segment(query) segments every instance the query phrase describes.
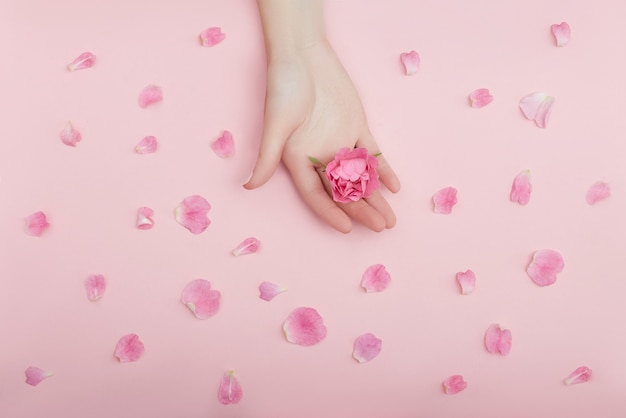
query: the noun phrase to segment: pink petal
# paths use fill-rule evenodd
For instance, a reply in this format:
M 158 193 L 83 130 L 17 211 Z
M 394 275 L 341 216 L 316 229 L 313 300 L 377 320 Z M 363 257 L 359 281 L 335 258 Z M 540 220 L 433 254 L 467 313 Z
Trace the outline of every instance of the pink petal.
M 384 265 L 380 264 L 376 264 L 367 268 L 362 276 L 361 285 L 365 290 L 367 292 L 380 292 L 386 289 L 390 283 L 391 279 L 390 274 L 386 270 Z
M 96 301 L 102 297 L 106 289 L 106 284 L 105 279 L 103 275 L 90 275 L 85 281 L 85 286 L 87 294 L 88 299 L 92 301 Z
M 508 355 L 510 351 L 512 342 L 512 336 L 510 330 L 501 328 L 499 324 L 493 324 L 486 331 L 484 339 L 485 345 L 488 351 L 493 354 L 497 354 L 498 353 L 504 356 Z
M 267 281 L 263 281 L 259 286 L 260 298 L 267 301 L 270 301 L 279 294 L 288 290 L 273 283 Z
M 154 225 L 154 221 L 152 217 L 154 216 L 154 210 L 148 207 L 140 207 L 138 211 L 136 225 L 137 228 L 143 230 L 147 230 L 151 229 Z
M 208 217 L 208 213 L 211 208 L 211 206 L 207 200 L 203 197 L 198 195 L 193 195 L 184 199 L 175 210 L 175 218 L 178 223 L 186 228 L 194 234 L 200 234 L 212 223 Z
M 156 152 L 157 148 L 157 141 L 156 137 L 152 136 L 145 136 L 136 146 L 134 151 L 138 154 L 147 154 Z
M 528 120 L 534 120 L 537 126 L 541 128 L 545 128 L 549 119 L 552 106 L 555 100 L 555 98 L 540 92 L 535 92 L 521 99 L 520 104 L 520 109 Z
M 205 47 L 211 47 L 220 43 L 225 39 L 225 34 L 222 32 L 220 27 L 211 27 L 206 29 L 200 33 L 201 45 Z
M 353 356 L 359 363 L 363 363 L 368 362 L 378 356 L 382 348 L 382 340 L 378 338 L 372 333 L 367 333 L 360 336 L 354 341 L 353 350 Z
M 183 290 L 181 297 L 181 302 L 189 308 L 198 319 L 206 319 L 211 317 L 216 314 L 220 306 L 221 292 L 211 289 L 211 285 L 209 281 L 202 279 L 195 279 L 187 284 Z
M 232 134 L 229 131 L 225 130 L 221 137 L 212 142 L 211 147 L 215 154 L 222 158 L 228 158 L 234 156 L 234 142 Z
M 42 381 L 49 377 L 53 376 L 53 373 L 40 369 L 41 368 L 31 366 L 26 369 L 25 372 L 26 379 L 26 383 L 33 386 L 36 386 Z
M 138 98 L 138 103 L 141 108 L 145 108 L 150 105 L 162 101 L 163 97 L 162 91 L 161 87 L 154 85 L 149 85 L 143 89 Z
M 557 274 L 561 272 L 564 268 L 564 260 L 560 253 L 556 251 L 547 249 L 549 250 L 541 250 L 537 251 L 533 254 L 533 258 L 527 269 L 527 273 L 534 283 L 542 287 L 554 284 L 557 279 Z
M 473 292 L 475 288 L 476 277 L 472 270 L 468 270 L 464 272 L 458 272 L 456 275 L 456 279 L 459 284 L 461 288 L 461 293 L 464 295 L 469 294 Z
M 242 242 L 232 251 L 233 255 L 237 256 L 250 254 L 255 253 L 259 250 L 261 242 L 258 239 L 253 237 L 249 237 Z
M 78 70 L 90 68 L 95 64 L 96 57 L 93 53 L 89 52 L 82 53 L 71 63 L 67 67 L 69 71 L 73 71 Z
M 432 199 L 434 204 L 434 212 L 441 214 L 451 214 L 453 206 L 457 203 L 457 189 L 453 187 L 448 187 L 440 190 L 434 195 Z
M 596 182 L 591 186 L 586 195 L 586 200 L 589 205 L 593 205 L 598 202 L 605 199 L 609 198 L 611 194 L 610 187 L 608 183 L 602 182 Z
M 444 392 L 447 394 L 453 395 L 458 393 L 462 391 L 467 387 L 467 383 L 464 379 L 462 375 L 451 375 L 443 381 Z
M 519 173 L 515 178 L 513 182 L 510 194 L 510 199 L 512 202 L 516 202 L 522 205 L 528 204 L 532 190 L 532 185 L 530 179 L 530 171 L 526 170 Z
M 570 27 L 567 22 L 563 22 L 559 24 L 555 24 L 551 25 L 551 30 L 556 42 L 556 47 L 560 47 L 564 46 L 568 44 L 570 40 L 571 31 Z
M 73 127 L 71 121 L 68 121 L 64 129 L 60 134 L 61 139 L 64 144 L 70 146 L 75 147 L 77 143 L 81 141 L 82 137 L 81 133 Z
M 416 74 L 420 66 L 420 55 L 415 51 L 413 50 L 408 53 L 403 52 L 400 56 L 401 61 L 405 68 L 406 76 Z
M 115 349 L 114 355 L 118 358 L 120 362 L 133 362 L 139 360 L 143 354 L 145 350 L 144 345 L 136 334 L 129 334 L 122 337 L 118 342 Z
M 243 395 L 242 388 L 237 377 L 232 370 L 231 370 L 222 377 L 218 391 L 218 399 L 221 403 L 225 405 L 234 404 L 238 403 L 241 399 Z
M 26 233 L 30 235 L 39 237 L 49 226 L 45 213 L 41 211 L 38 211 L 26 217 L 25 220 L 26 225 L 25 226 Z
M 311 346 L 317 344 L 326 337 L 327 331 L 322 318 L 315 309 L 307 307 L 301 307 L 292 311 L 286 320 L 284 321 L 283 328 L 287 341 L 302 346 Z
M 471 92 L 469 96 L 470 103 L 472 108 L 481 108 L 487 105 L 493 101 L 493 97 L 488 89 L 484 88 L 480 88 Z
M 577 384 L 586 382 L 590 380 L 592 375 L 592 371 L 589 367 L 585 366 L 581 366 L 574 370 L 564 381 L 565 385 Z

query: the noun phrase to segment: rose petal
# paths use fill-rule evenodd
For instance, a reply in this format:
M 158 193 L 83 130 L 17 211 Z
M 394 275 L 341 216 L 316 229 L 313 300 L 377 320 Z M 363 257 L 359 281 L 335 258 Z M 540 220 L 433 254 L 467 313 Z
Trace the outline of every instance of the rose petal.
M 36 386 L 42 381 L 49 377 L 53 376 L 53 373 L 44 370 L 37 367 L 30 366 L 25 371 L 26 383 L 32 386 Z
M 143 89 L 138 98 L 138 103 L 141 108 L 145 108 L 150 105 L 162 101 L 163 95 L 161 87 L 154 85 L 149 85 Z
M 408 53 L 404 52 L 400 54 L 401 61 L 404 66 L 406 76 L 416 74 L 420 66 L 420 62 L 421 60 L 419 54 L 413 50 Z
M 41 211 L 39 211 L 30 215 L 25 218 L 25 229 L 27 234 L 38 237 L 49 227 L 45 213 Z
M 139 207 L 137 215 L 136 227 L 141 230 L 147 230 L 151 229 L 154 225 L 154 221 L 152 217 L 154 216 L 154 210 L 148 207 Z
M 359 336 L 354 342 L 352 356 L 360 363 L 368 362 L 378 356 L 382 348 L 382 340 L 378 338 L 372 333 L 367 333 Z
M 444 392 L 447 394 L 453 395 L 458 393 L 464 390 L 468 386 L 462 375 L 451 375 L 443 381 Z
M 208 217 L 208 213 L 211 208 L 211 206 L 207 200 L 203 197 L 198 195 L 193 195 L 184 199 L 175 210 L 175 218 L 178 223 L 194 234 L 200 234 L 212 223 Z
M 229 131 L 225 130 L 221 136 L 211 143 L 211 147 L 214 152 L 218 156 L 222 158 L 228 158 L 234 156 L 234 142 L 232 134 Z
M 206 29 L 200 33 L 200 37 L 201 45 L 205 47 L 211 47 L 220 43 L 225 39 L 225 34 L 222 32 L 220 27 L 211 27 Z
M 611 192 L 609 184 L 604 182 L 596 182 L 591 186 L 586 195 L 586 200 L 589 205 L 593 205 L 598 202 L 605 199 L 610 198 Z
M 284 322 L 283 329 L 287 341 L 302 346 L 311 346 L 317 344 L 326 337 L 327 331 L 322 318 L 314 308 L 305 307 L 301 307 L 292 311 L 288 317 Z
M 364 288 L 366 292 L 380 292 L 386 289 L 390 283 L 391 279 L 390 274 L 386 270 L 384 264 L 376 264 L 367 268 L 364 273 L 360 285 Z
M 493 354 L 499 354 L 506 356 L 510 352 L 512 341 L 512 336 L 510 330 L 501 328 L 499 324 L 492 324 L 487 330 L 485 334 L 484 341 L 486 347 L 489 352 Z
M 544 93 L 540 92 L 536 92 L 522 98 L 519 105 L 522 112 L 528 120 L 534 120 L 537 126 L 541 128 L 545 128 L 547 124 L 555 98 Z
M 279 286 L 273 283 L 267 281 L 263 281 L 259 286 L 260 298 L 267 301 L 270 301 L 279 294 L 284 292 L 288 290 L 288 289 Z
M 512 185 L 510 195 L 510 199 L 512 202 L 516 202 L 522 205 L 528 204 L 532 190 L 532 185 L 530 179 L 530 171 L 526 170 L 519 173 L 515 178 Z
M 564 268 L 564 260 L 560 253 L 550 249 L 537 251 L 533 254 L 533 258 L 527 269 L 527 273 L 534 283 L 542 287 L 554 284 L 557 279 L 557 274 L 561 272 Z
M 581 366 L 574 370 L 564 381 L 565 385 L 577 384 L 586 382 L 590 380 L 592 375 L 592 371 L 589 367 L 585 366 Z
M 461 288 L 461 293 L 464 295 L 472 293 L 475 289 L 476 277 L 473 271 L 468 269 L 468 270 L 464 272 L 460 272 L 456 273 L 456 279 L 459 284 Z
M 73 127 L 71 121 L 68 121 L 64 129 L 60 134 L 61 139 L 64 144 L 70 146 L 75 147 L 77 143 L 81 141 L 82 137 L 81 133 Z
M 136 146 L 134 151 L 138 154 L 147 154 L 156 152 L 157 148 L 157 141 L 156 137 L 152 136 L 145 136 Z
M 234 256 L 245 255 L 255 253 L 259 250 L 261 242 L 257 238 L 253 237 L 249 237 L 239 244 L 232 252 Z
M 120 362 L 133 362 L 139 360 L 143 354 L 145 350 L 144 345 L 136 334 L 127 334 L 120 339 L 117 344 L 115 350 L 114 355 L 118 358 Z
M 103 275 L 90 275 L 85 281 L 85 285 L 87 296 L 90 301 L 96 301 L 102 297 L 106 289 L 106 284 L 105 279 Z
M 469 96 L 470 103 L 472 108 L 481 108 L 487 105 L 493 101 L 493 97 L 488 89 L 484 88 L 480 88 L 471 92 Z
M 220 306 L 221 292 L 211 289 L 211 285 L 209 281 L 202 279 L 195 279 L 187 284 L 183 290 L 181 297 L 181 302 L 189 308 L 198 319 L 206 319 L 211 317 L 216 314 Z
M 72 71 L 90 68 L 95 64 L 96 57 L 93 53 L 89 52 L 84 52 L 79 55 L 74 61 L 67 66 L 68 70 Z
M 571 31 L 570 27 L 567 22 L 563 22 L 559 24 L 555 24 L 551 25 L 551 30 L 556 42 L 556 47 L 560 47 L 564 46 L 568 44 L 570 40 Z
M 243 394 L 242 388 L 239 381 L 237 377 L 232 370 L 225 373 L 220 382 L 220 385 L 218 391 L 218 399 L 221 403 L 225 405 L 234 404 L 238 403 L 242 399 Z
M 440 190 L 434 195 L 432 199 L 434 204 L 434 212 L 441 214 L 451 214 L 453 206 L 457 203 L 457 189 L 453 187 L 448 187 Z

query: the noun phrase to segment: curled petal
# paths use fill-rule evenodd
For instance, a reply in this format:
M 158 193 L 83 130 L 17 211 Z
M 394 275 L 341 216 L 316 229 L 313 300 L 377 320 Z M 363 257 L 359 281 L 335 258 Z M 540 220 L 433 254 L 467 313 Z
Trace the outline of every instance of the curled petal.
M 586 382 L 590 380 L 592 375 L 592 371 L 589 367 L 585 366 L 581 366 L 574 370 L 564 381 L 565 385 L 577 384 Z
M 209 281 L 202 279 L 195 279 L 186 285 L 181 296 L 181 302 L 189 308 L 198 319 L 206 319 L 211 317 L 216 314 L 220 306 L 221 292 L 211 289 L 211 285 Z
M 93 53 L 89 52 L 82 53 L 71 63 L 67 67 L 69 71 L 73 71 L 78 70 L 90 68 L 95 64 L 96 57 Z
M 530 179 L 530 171 L 526 170 L 519 173 L 515 178 L 513 182 L 510 194 L 510 199 L 512 202 L 516 202 L 522 205 L 526 205 L 529 201 L 532 190 L 532 185 Z
M 460 272 L 456 273 L 456 279 L 460 286 L 462 294 L 465 295 L 471 293 L 475 289 L 476 277 L 473 271 L 468 269 L 468 270 L 464 272 Z
M 457 203 L 457 189 L 453 187 L 448 187 L 440 190 L 434 195 L 432 199 L 434 204 L 434 212 L 441 214 L 451 214 L 453 206 Z
M 570 40 L 571 30 L 569 24 L 566 22 L 561 22 L 563 23 L 551 25 L 551 31 L 555 39 L 557 47 L 561 47 L 567 45 Z
M 259 250 L 260 246 L 260 242 L 257 238 L 253 237 L 249 237 L 239 244 L 232 252 L 234 256 L 245 255 L 255 253 Z
M 387 272 L 384 265 L 380 264 L 376 264 L 367 268 L 362 276 L 361 285 L 365 290 L 367 292 L 380 292 L 386 289 L 390 283 L 391 279 L 389 272 Z
M 484 339 L 485 345 L 488 351 L 493 354 L 499 354 L 506 356 L 510 351 L 512 343 L 512 336 L 510 330 L 501 328 L 501 326 L 497 324 L 493 324 L 486 331 Z
M 305 307 L 301 307 L 292 311 L 283 324 L 283 331 L 288 342 L 303 346 L 311 346 L 317 344 L 326 337 L 327 331 L 322 318 L 314 308 Z
M 279 286 L 273 283 L 267 281 L 263 281 L 259 286 L 260 298 L 267 301 L 270 301 L 279 294 L 284 292 L 288 290 L 288 289 Z
M 218 391 L 218 399 L 221 403 L 225 405 L 234 404 L 238 403 L 241 399 L 243 395 L 242 388 L 239 381 L 237 377 L 232 370 L 225 373 L 221 380 L 220 385 Z
M 360 336 L 354 341 L 353 350 L 353 356 L 359 363 L 363 363 L 368 362 L 378 356 L 382 348 L 382 340 L 378 338 L 372 333 L 367 333 Z
M 447 394 L 453 395 L 458 393 L 462 391 L 467 387 L 467 383 L 464 379 L 462 375 L 451 375 L 443 381 L 443 385 L 444 391 Z
M 221 158 L 228 158 L 234 156 L 234 142 L 232 134 L 229 131 L 225 130 L 221 136 L 212 142 L 211 147 L 215 154 Z
M 61 139 L 64 144 L 70 146 L 75 147 L 77 143 L 81 141 L 82 137 L 81 133 L 73 127 L 71 121 L 68 121 L 64 129 L 60 134 Z
M 133 362 L 139 360 L 143 354 L 145 350 L 144 345 L 136 334 L 129 334 L 122 337 L 118 342 L 116 346 L 114 354 L 118 358 L 120 362 Z
M 156 152 L 157 148 L 157 141 L 156 137 L 152 136 L 145 136 L 136 146 L 134 151 L 138 154 L 147 154 Z
M 544 93 L 540 92 L 536 92 L 522 98 L 519 105 L 522 112 L 528 120 L 533 120 L 539 128 L 545 128 L 548 122 L 551 111 L 555 98 Z
M 49 377 L 53 376 L 53 373 L 44 370 L 37 367 L 30 366 L 25 371 L 26 383 L 32 386 L 36 386 L 42 381 Z
M 154 219 L 153 221 L 154 212 L 152 208 L 146 207 L 141 207 L 138 211 L 137 216 L 136 227 L 141 230 L 146 230 L 151 229 L 154 225 Z
M 163 95 L 161 87 L 154 85 L 149 85 L 143 89 L 138 98 L 138 103 L 141 108 L 145 108 L 150 105 L 162 101 Z
M 488 89 L 484 88 L 480 88 L 471 92 L 469 96 L 470 103 L 472 108 L 481 108 L 487 105 L 493 101 L 493 97 Z
M 26 232 L 30 235 L 39 237 L 49 226 L 45 213 L 41 211 L 39 211 L 30 215 L 25 218 L 25 228 Z
M 605 199 L 610 198 L 611 192 L 609 184 L 604 182 L 596 182 L 591 186 L 586 195 L 586 200 L 589 205 L 593 205 L 598 202 Z
M 200 37 L 201 45 L 205 47 L 211 47 L 220 43 L 225 39 L 225 34 L 222 32 L 220 27 L 211 27 L 206 29 L 200 33 Z
M 175 210 L 175 218 L 178 223 L 194 234 L 200 234 L 212 223 L 208 217 L 208 213 L 211 208 L 211 206 L 207 200 L 203 197 L 198 195 L 193 195 L 184 199 Z
M 416 74 L 420 66 L 420 55 L 415 51 L 413 50 L 407 53 L 405 52 L 401 53 L 400 57 L 401 61 L 404 66 L 406 76 Z
M 105 279 L 103 275 L 90 275 L 85 281 L 85 285 L 87 296 L 90 301 L 96 301 L 102 297 L 106 289 L 106 284 Z
M 557 279 L 557 274 L 561 272 L 564 268 L 564 261 L 562 255 L 557 251 L 546 249 L 548 250 L 538 250 L 533 254 L 533 258 L 527 269 L 527 273 L 534 283 L 542 287 L 554 284 Z

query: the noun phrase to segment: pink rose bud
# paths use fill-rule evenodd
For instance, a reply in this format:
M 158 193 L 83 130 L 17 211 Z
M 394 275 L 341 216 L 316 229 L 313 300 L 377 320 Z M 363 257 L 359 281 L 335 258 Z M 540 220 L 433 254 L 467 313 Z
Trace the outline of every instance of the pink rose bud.
M 377 158 L 369 154 L 366 148 L 356 148 L 351 150 L 348 148 L 342 148 L 337 153 L 334 160 L 327 164 L 325 173 L 327 178 L 331 185 L 333 198 L 336 202 L 347 203 L 370 197 L 373 192 L 380 187 L 378 172 L 376 170 L 378 166 L 378 162 Z

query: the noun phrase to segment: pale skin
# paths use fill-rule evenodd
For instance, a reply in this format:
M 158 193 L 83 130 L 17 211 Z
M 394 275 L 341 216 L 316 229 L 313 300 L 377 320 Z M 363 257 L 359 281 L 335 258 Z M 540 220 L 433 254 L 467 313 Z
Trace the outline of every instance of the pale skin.
M 352 82 L 326 38 L 323 20 L 322 0 L 257 0 L 264 34 L 268 68 L 263 132 L 257 161 L 251 177 L 244 187 L 254 189 L 263 185 L 271 178 L 281 160 L 289 172 L 303 200 L 319 218 L 340 232 L 351 232 L 353 220 L 377 232 L 395 226 L 396 218 L 392 209 L 378 189 L 369 198 L 349 203 L 334 202 L 330 196 L 329 185 L 321 168 L 308 159 L 312 156 L 325 163 L 332 160 L 339 148 L 364 147 L 373 156 L 381 152 L 369 129 L 362 103 Z M 393 193 L 399 192 L 400 182 L 382 154 L 377 157 L 379 161 L 378 173 L 382 184 Z

